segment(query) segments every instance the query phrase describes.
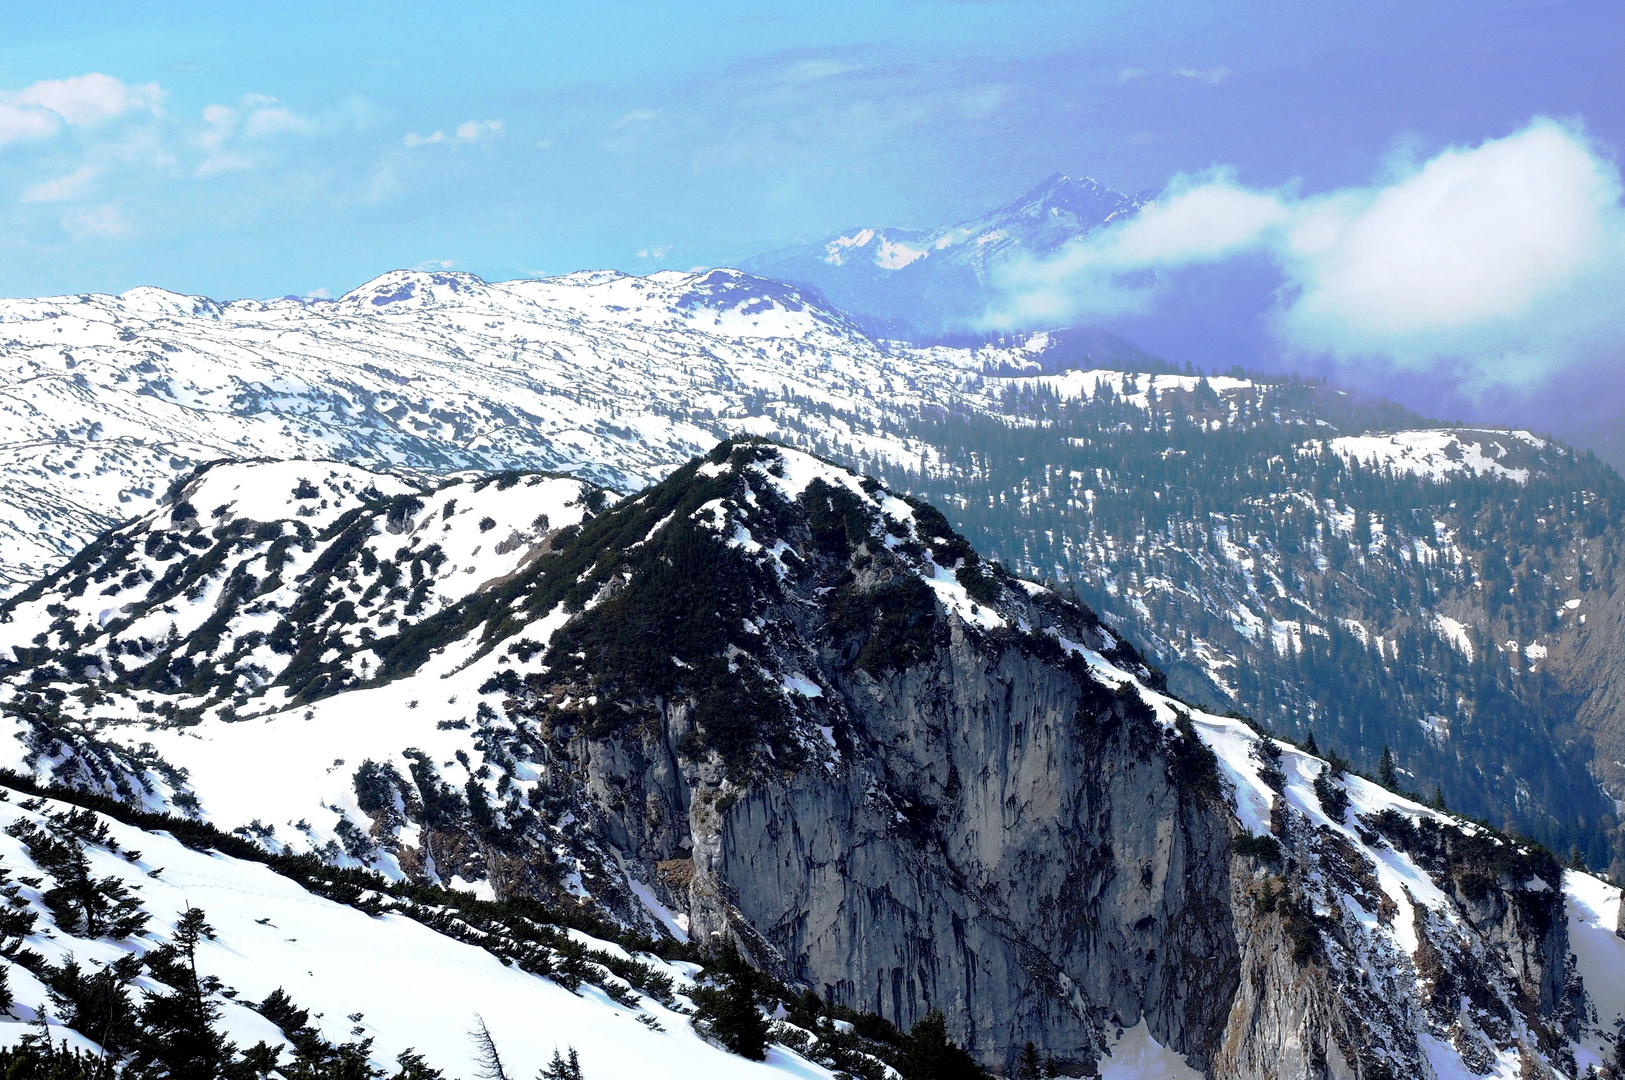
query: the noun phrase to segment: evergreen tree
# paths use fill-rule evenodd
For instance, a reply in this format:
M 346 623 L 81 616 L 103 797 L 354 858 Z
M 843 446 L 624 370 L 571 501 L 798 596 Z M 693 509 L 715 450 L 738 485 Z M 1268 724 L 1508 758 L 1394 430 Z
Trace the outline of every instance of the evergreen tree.
M 907 1044 L 898 1068 L 905 1080 L 984 1080 L 987 1074 L 966 1051 L 951 1040 L 946 1033 L 946 1018 L 940 1010 L 932 1010 L 914 1024 L 907 1038 Z
M 441 1070 L 430 1067 L 422 1056 L 409 1047 L 397 1056 L 398 1071 L 392 1080 L 443 1080 L 443 1074 Z
M 568 1048 L 568 1058 L 561 1055 L 556 1047 L 551 1063 L 538 1073 L 538 1080 L 584 1080 L 579 1063 L 576 1049 L 572 1046 Z
M 1436 784 L 1435 788 L 1435 792 L 1429 806 L 1434 809 L 1440 811 L 1447 811 L 1448 808 L 1445 801 L 1441 787 Z
M 72 831 L 61 838 L 25 819 L 19 819 L 6 830 L 22 841 L 36 865 L 53 879 L 53 888 L 46 890 L 42 898 L 58 926 L 68 932 L 93 937 L 125 938 L 142 931 L 148 918 L 136 898 L 116 875 L 98 879 L 92 876 L 84 845 Z M 79 823 L 80 819 L 70 816 L 69 823 Z
M 1042 1080 L 1043 1072 L 1043 1066 L 1038 1055 L 1035 1043 L 1029 1040 L 1025 1043 L 1017 1062 L 1016 1074 L 1019 1080 Z
M 481 1016 L 476 1015 L 476 1028 L 468 1034 L 475 1045 L 477 1062 L 476 1075 L 483 1080 L 510 1080 L 493 1038 Z
M 704 987 L 697 990 L 693 998 L 699 1006 L 698 1018 L 708 1022 L 711 1034 L 729 1051 L 751 1060 L 765 1060 L 769 1034 L 768 1022 L 758 1007 L 758 974 L 735 953 L 730 952 L 719 960 L 718 966 L 724 969 L 725 985 L 721 988 Z
M 1384 744 L 1378 766 L 1378 782 L 1383 786 L 1391 790 L 1398 790 L 1397 770 L 1392 752 L 1388 746 Z
M 152 950 L 146 956 L 149 973 L 169 990 L 165 993 L 147 993 L 140 1012 L 140 1032 L 129 1072 L 143 1080 L 218 1080 L 239 1065 L 234 1048 L 218 1030 L 219 1008 L 213 997 L 218 988 L 218 980 L 198 976 L 197 946 L 215 936 L 201 909 L 189 906 L 177 923 L 173 941 Z
M 135 1010 L 127 990 L 128 984 L 142 971 L 142 957 L 126 954 L 88 975 L 72 957 L 56 968 L 44 967 L 41 977 L 51 995 L 52 1003 L 63 1024 L 96 1041 L 110 1057 L 118 1058 L 129 1048 L 137 1033 Z
M 1309 754 L 1318 756 L 1320 752 L 1314 736 L 1312 728 L 1307 733 L 1305 742 L 1303 748 Z

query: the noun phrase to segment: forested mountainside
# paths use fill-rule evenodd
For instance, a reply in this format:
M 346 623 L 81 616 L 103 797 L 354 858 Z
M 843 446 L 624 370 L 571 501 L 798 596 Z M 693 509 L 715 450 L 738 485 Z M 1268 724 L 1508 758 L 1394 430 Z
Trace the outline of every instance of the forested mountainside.
M 1281 732 L 1337 750 L 1373 774 L 1389 747 L 1402 783 L 1430 798 L 1438 787 L 1453 808 L 1539 837 L 1566 853 L 1577 844 L 1591 865 L 1621 867 L 1614 806 L 1593 776 L 1619 786 L 1618 766 L 1592 765 L 1596 747 L 1620 721 L 1607 712 L 1608 669 L 1617 662 L 1618 521 L 1625 508 L 1625 481 L 1595 459 L 1520 432 L 1432 429 L 1394 409 L 1360 404 L 1315 384 L 1104 373 L 1072 373 L 1028 380 L 1004 399 L 1008 421 L 968 413 L 946 414 L 911 430 L 942 452 L 944 464 L 923 473 L 882 469 L 888 480 L 940 503 L 980 546 L 1025 572 L 1067 582 L 1169 673 L 1170 684 L 1190 699 L 1251 714 Z
M 1109 335 L 1077 331 L 922 347 L 876 339 L 808 293 L 731 270 L 634 278 L 610 273 L 493 284 L 465 274 L 394 272 L 335 301 L 219 302 L 158 291 L 0 302 L 0 458 L 0 574 L 15 592 L 114 524 L 146 513 L 176 479 L 215 458 L 338 458 L 431 488 L 456 470 L 557 469 L 627 492 L 660 478 L 722 436 L 765 434 L 848 463 L 938 501 L 950 519 L 1014 569 L 1077 586 L 1191 698 L 1250 713 L 1276 731 L 1315 738 L 1373 770 L 1388 745 L 1408 786 L 1453 806 L 1617 870 L 1613 798 L 1625 793 L 1625 683 L 1609 677 L 1625 647 L 1611 575 L 1619 528 L 1615 474 L 1531 437 L 1439 430 L 1419 416 L 1291 379 L 1180 374 Z
M 1322 758 L 1170 697 L 1136 651 L 1088 609 L 981 558 L 932 506 L 796 450 L 731 442 L 622 500 L 572 478 L 513 472 L 433 482 L 325 463 L 220 464 L 185 480 L 161 509 L 113 531 L 3 608 L 9 786 L 87 803 L 128 826 L 43 799 L 2 805 L 12 918 L 5 962 L 17 1021 L 55 989 L 66 1005 L 113 988 L 144 1023 L 149 1000 L 205 998 L 238 1049 L 301 1051 L 306 1023 L 346 1008 L 353 1028 L 322 1022 L 309 1052 L 368 1056 L 380 1069 L 414 1046 L 415 1069 L 467 1069 L 469 1020 L 447 1011 L 477 1001 L 496 1040 L 529 1069 L 562 1041 L 578 1046 L 586 1076 L 628 1077 L 658 1059 L 674 1070 L 748 1074 L 698 1040 L 686 1025 L 800 1075 L 939 1077 L 948 1034 L 987 1066 L 1016 1067 L 1028 1042 L 1067 1076 L 1148 1068 L 1176 1077 L 1570 1075 L 1611 1062 L 1625 1003 L 1618 890 L 1510 837 L 1415 802 Z M 367 976 L 320 980 L 310 956 L 333 938 L 322 971 L 354 964 Z M 679 960 L 703 953 L 718 975 L 709 992 Z M 401 1000 L 422 950 L 421 983 L 450 989 Z M 65 973 L 68 953 L 124 967 Z M 771 1048 L 734 1039 L 746 1016 Z M 75 1019 L 77 1045 L 106 1044 Z M 209 984 L 181 978 L 194 955 Z M 240 862 L 182 849 L 222 847 Z M 135 1031 L 118 1052 L 147 1053 Z M 764 974 L 744 975 L 730 946 Z

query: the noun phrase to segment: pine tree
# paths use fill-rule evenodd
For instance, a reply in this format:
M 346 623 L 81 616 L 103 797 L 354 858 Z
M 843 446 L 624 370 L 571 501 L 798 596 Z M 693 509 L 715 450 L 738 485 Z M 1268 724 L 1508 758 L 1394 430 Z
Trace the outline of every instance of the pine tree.
M 1042 1080 L 1043 1072 L 1043 1066 L 1038 1055 L 1035 1043 L 1029 1040 L 1025 1044 L 1018 1059 L 1016 1073 L 1019 1080 Z
M 83 842 L 73 830 L 60 838 L 25 819 L 19 819 L 6 831 L 22 841 L 36 865 L 53 879 L 53 888 L 45 891 L 42 898 L 58 926 L 66 931 L 92 937 L 125 938 L 142 931 L 148 918 L 135 897 L 116 875 L 96 880 L 91 874 Z M 80 825 L 80 835 L 86 834 L 81 817 L 69 816 L 66 825 Z M 88 831 L 90 837 L 105 836 L 104 824 L 99 832 Z
M 568 1048 L 568 1058 L 561 1055 L 556 1047 L 551 1063 L 538 1074 L 538 1080 L 584 1080 L 579 1063 L 576 1049 L 572 1046 Z
M 1392 752 L 1388 746 L 1384 744 L 1378 766 L 1378 781 L 1382 786 L 1391 790 L 1397 790 L 1398 786 L 1397 770 Z
M 757 973 L 735 954 L 721 958 L 718 966 L 724 968 L 726 983 L 721 989 L 705 988 L 696 993 L 695 999 L 700 1008 L 698 1018 L 708 1021 L 711 1034 L 729 1051 L 751 1060 L 765 1060 L 769 1034 L 768 1023 L 758 1007 Z
M 468 1034 L 475 1045 L 477 1062 L 476 1075 L 483 1080 L 510 1080 L 493 1038 L 481 1016 L 476 1015 L 476 1028 Z
M 1435 792 L 1429 806 L 1434 809 L 1440 811 L 1447 811 L 1447 806 L 1442 792 L 1442 788 L 1436 784 Z
M 190 906 L 178 921 L 173 939 L 146 954 L 150 974 L 169 989 L 169 993 L 148 993 L 141 1008 L 139 1041 L 129 1069 L 135 1076 L 168 1080 L 217 1080 L 238 1063 L 235 1048 L 218 1030 L 219 1007 L 212 997 L 218 986 L 217 979 L 198 977 L 197 946 L 215 936 L 202 910 Z
M 1308 731 L 1303 748 L 1309 754 L 1318 756 L 1320 752 L 1313 733 L 1312 729 Z
M 987 1075 L 970 1055 L 949 1038 L 946 1031 L 946 1017 L 938 1010 L 932 1010 L 914 1024 L 907 1038 L 907 1045 L 898 1068 L 905 1080 L 983 1080 Z
M 131 1044 L 137 1017 L 126 987 L 142 970 L 142 960 L 138 955 L 126 954 L 92 973 L 87 973 L 72 956 L 57 967 L 45 967 L 40 975 L 51 996 L 53 1006 L 64 1025 L 92 1038 L 113 1058 L 121 1056 Z
M 443 1074 L 441 1070 L 430 1067 L 422 1056 L 409 1047 L 397 1056 L 398 1071 L 392 1080 L 443 1080 Z

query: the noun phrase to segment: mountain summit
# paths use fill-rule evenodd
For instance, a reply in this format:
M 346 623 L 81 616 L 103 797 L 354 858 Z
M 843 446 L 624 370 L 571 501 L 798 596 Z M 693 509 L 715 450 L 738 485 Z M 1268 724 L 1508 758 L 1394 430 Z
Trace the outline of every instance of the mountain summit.
M 1075 179 L 1056 173 L 1017 199 L 969 221 L 924 231 L 871 227 L 850 230 L 819 243 L 769 252 L 746 261 L 743 267 L 756 273 L 819 289 L 836 306 L 868 318 L 928 331 L 949 328 L 982 310 L 990 298 L 991 277 L 1000 265 L 1023 258 L 1039 258 L 1055 254 L 1064 244 L 1105 225 L 1138 214 L 1146 198 L 1119 193 L 1090 178 Z

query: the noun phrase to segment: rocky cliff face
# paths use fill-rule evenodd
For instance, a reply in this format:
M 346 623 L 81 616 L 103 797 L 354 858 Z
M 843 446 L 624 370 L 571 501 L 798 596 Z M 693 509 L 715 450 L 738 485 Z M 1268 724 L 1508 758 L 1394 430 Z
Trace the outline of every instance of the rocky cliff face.
M 643 634 L 632 605 L 610 598 L 559 633 L 558 661 L 509 704 L 509 714 L 548 733 L 613 840 L 688 918 L 699 939 L 735 938 L 756 961 L 841 1002 L 908 1025 L 934 1007 L 955 1018 L 956 1033 L 995 1060 L 1009 1060 L 1028 1038 L 1080 1066 L 1108 1052 L 1103 1033 L 1147 1017 L 1153 1035 L 1206 1061 L 1234 984 L 1238 958 L 1229 923 L 1229 828 L 1225 804 L 1190 762 L 1196 736 L 1167 731 L 1139 698 L 1104 689 L 1067 647 L 1107 653 L 1149 677 L 1132 652 L 1080 611 L 983 568 L 934 515 L 832 469 L 813 476 L 774 475 L 778 454 L 747 445 L 721 461 L 721 507 L 690 494 L 662 543 L 616 557 L 604 573 L 630 595 L 652 584 L 669 550 L 731 536 L 722 577 L 756 578 L 759 588 L 732 628 L 697 609 L 687 632 L 724 639 L 738 678 L 766 691 L 762 700 L 726 700 L 678 655 L 641 687 L 624 678 L 626 656 L 603 633 Z M 741 713 L 770 723 L 768 738 L 729 732 Z M 575 665 L 565 653 L 588 645 Z
M 114 533 L 0 612 L 1 705 L 14 728 L 12 767 L 204 817 L 270 847 L 477 891 L 578 903 L 620 923 L 737 947 L 787 982 L 908 1027 L 933 1007 L 985 1063 L 1006 1066 L 1027 1039 L 1079 1076 L 1157 1044 L 1213 1078 L 1571 1074 L 1605 1058 L 1624 1007 L 1617 889 L 1560 869 L 1548 854 L 1404 799 L 1233 719 L 1205 714 L 1166 695 L 1156 673 L 1088 611 L 982 560 L 933 508 L 800 452 L 749 442 L 723 445 L 644 493 L 615 504 L 579 481 L 515 474 L 436 485 L 336 466 L 225 466 L 180 487 L 167 508 Z

